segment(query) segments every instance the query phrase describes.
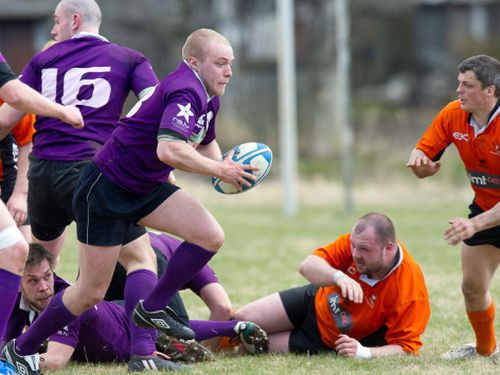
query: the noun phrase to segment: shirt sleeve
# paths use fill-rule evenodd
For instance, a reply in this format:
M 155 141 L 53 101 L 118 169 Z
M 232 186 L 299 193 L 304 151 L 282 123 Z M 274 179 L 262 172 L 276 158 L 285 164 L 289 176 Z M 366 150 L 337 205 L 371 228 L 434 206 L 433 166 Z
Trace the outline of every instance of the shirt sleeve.
M 77 347 L 80 334 L 81 326 L 81 316 L 67 326 L 60 330 L 55 334 L 49 337 L 49 341 L 57 342 L 75 348 Z
M 445 150 L 450 144 L 452 141 L 450 138 L 451 135 L 448 128 L 449 124 L 448 106 L 443 109 L 440 112 L 435 118 L 421 138 L 415 147 L 424 152 L 431 160 L 436 161 L 440 159 Z
M 158 79 L 149 60 L 144 57 L 141 54 L 133 72 L 131 79 L 131 87 L 136 96 L 139 97 L 139 95 L 143 90 L 147 88 L 152 87 L 158 84 Z
M 333 267 L 340 270 L 345 271 L 350 265 L 352 261 L 352 257 L 350 247 L 350 234 L 348 233 L 338 237 L 334 242 L 327 245 L 323 247 L 316 249 L 312 254 L 320 257 L 324 259 Z
M 199 100 L 194 92 L 187 90 L 183 90 L 178 92 L 164 99 L 167 103 L 162 116 L 159 130 L 159 134 L 176 134 L 183 140 L 187 141 L 193 132 L 194 132 L 199 111 Z
M 424 299 L 416 299 L 396 307 L 388 315 L 386 324 L 388 329 L 385 336 L 387 343 L 401 346 L 404 351 L 408 353 L 417 354 L 422 345 L 421 336 L 423 334 L 430 316 L 430 310 L 428 301 Z

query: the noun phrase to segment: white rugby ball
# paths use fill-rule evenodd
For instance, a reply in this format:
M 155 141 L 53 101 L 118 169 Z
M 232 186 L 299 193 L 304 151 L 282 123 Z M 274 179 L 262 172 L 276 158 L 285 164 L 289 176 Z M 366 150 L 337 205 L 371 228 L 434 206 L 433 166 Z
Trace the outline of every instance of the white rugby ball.
M 212 177 L 212 183 L 216 191 L 225 194 L 234 194 L 250 190 L 252 188 L 261 182 L 267 175 L 271 167 L 273 157 L 272 150 L 265 144 L 254 142 L 249 142 L 234 147 L 229 151 L 224 154 L 224 158 L 231 150 L 234 150 L 232 160 L 236 162 L 258 167 L 260 169 L 253 171 L 247 171 L 256 177 L 256 181 L 249 181 L 252 185 L 248 186 L 243 185 L 241 191 L 237 189 L 234 185 L 224 182 L 220 178 Z

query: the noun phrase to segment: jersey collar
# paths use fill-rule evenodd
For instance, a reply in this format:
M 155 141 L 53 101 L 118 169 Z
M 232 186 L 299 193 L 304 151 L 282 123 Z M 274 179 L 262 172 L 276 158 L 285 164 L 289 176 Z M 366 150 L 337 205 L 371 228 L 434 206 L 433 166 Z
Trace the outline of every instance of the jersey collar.
M 25 299 L 21 293 L 21 296 L 19 304 L 19 309 L 25 311 L 29 313 L 29 319 L 30 323 L 32 323 L 38 313 L 38 311 L 37 311 L 31 307 L 32 306 L 28 304 Z
M 490 113 L 487 124 L 486 125 L 482 127 L 478 126 L 478 125 L 473 118 L 471 113 L 469 113 L 468 120 L 469 125 L 473 127 L 474 129 L 474 135 L 475 137 L 483 133 L 488 127 L 490 123 L 494 121 L 496 117 L 500 115 L 500 98 Z
M 83 32 L 79 32 L 74 35 L 73 35 L 71 39 L 81 38 L 82 37 L 93 37 L 109 43 L 109 40 L 101 35 L 99 34 L 88 32 L 87 32 L 81 31 Z

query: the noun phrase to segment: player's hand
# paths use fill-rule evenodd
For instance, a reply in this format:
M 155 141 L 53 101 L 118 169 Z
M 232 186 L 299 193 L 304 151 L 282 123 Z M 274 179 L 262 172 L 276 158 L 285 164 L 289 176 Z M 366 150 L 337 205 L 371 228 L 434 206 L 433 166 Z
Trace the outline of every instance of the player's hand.
M 444 233 L 444 239 L 451 245 L 455 245 L 466 239 L 472 237 L 477 231 L 477 229 L 471 220 L 465 218 L 457 217 L 449 220 L 450 227 L 447 228 Z
M 336 284 L 341 290 L 342 297 L 347 299 L 355 303 L 361 303 L 363 300 L 363 291 L 359 283 L 347 275 L 343 273 L 337 280 Z
M 19 194 L 13 193 L 9 199 L 6 205 L 7 208 L 16 223 L 17 226 L 21 226 L 26 222 L 27 218 L 27 198 L 25 194 Z
M 75 128 L 83 128 L 84 126 L 84 121 L 81 113 L 79 109 L 75 106 L 64 106 L 63 109 L 63 113 L 61 117 L 61 120 L 69 124 Z
M 251 183 L 248 181 L 255 181 L 256 177 L 251 173 L 247 172 L 257 170 L 260 168 L 247 164 L 243 164 L 235 162 L 231 159 L 234 154 L 234 150 L 231 150 L 227 155 L 222 161 L 223 165 L 220 176 L 216 176 L 223 180 L 223 181 L 231 184 L 238 188 L 238 192 L 242 190 L 242 186 L 251 186 Z
M 428 158 L 426 154 L 422 151 L 418 149 L 414 149 L 411 153 L 409 160 L 406 165 L 406 167 L 411 168 L 415 175 L 420 178 L 428 177 L 433 175 L 439 171 L 441 165 L 439 161 L 435 162 Z
M 358 347 L 358 341 L 344 334 L 339 334 L 339 338 L 335 341 L 334 346 L 335 344 L 335 349 L 340 356 L 347 357 L 355 357 L 357 353 Z

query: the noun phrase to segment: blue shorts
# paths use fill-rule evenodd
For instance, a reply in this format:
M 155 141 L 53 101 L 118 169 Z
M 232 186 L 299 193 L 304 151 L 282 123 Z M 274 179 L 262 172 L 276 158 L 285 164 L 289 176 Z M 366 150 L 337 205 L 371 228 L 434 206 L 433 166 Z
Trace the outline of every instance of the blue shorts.
M 466 244 L 470 246 L 487 245 L 492 245 L 500 249 L 500 226 L 496 226 L 482 231 L 477 232 L 475 235 L 468 239 L 463 241 Z M 469 206 L 470 212 L 468 216 L 470 218 L 474 217 L 484 212 L 474 201 Z
M 180 188 L 168 183 L 161 184 L 149 194 L 138 194 L 127 191 L 102 174 L 93 161 L 83 170 L 73 197 L 73 209 L 77 226 L 77 237 L 80 242 L 96 246 L 113 246 L 123 244 L 132 240 L 128 234 L 135 227 L 142 228 L 142 235 L 146 231 L 141 227 L 137 225 L 138 221 L 153 211 L 171 195 Z

